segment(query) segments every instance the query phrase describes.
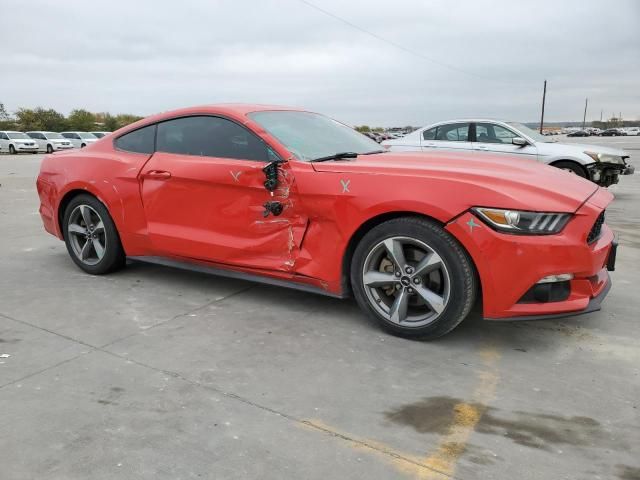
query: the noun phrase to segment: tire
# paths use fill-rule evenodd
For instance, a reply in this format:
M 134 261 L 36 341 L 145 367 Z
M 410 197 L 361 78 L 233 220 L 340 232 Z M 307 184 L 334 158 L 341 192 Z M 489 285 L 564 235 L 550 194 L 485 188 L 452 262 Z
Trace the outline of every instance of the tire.
M 89 274 L 100 275 L 112 272 L 124 267 L 126 258 L 116 227 L 106 207 L 94 197 L 88 194 L 80 194 L 72 199 L 65 209 L 62 225 L 65 243 L 69 254 L 78 267 Z
M 18 154 L 17 153 L 14 146 L 13 145 L 9 145 L 9 153 L 12 155 Z
M 351 285 L 358 306 L 387 331 L 395 335 L 411 338 L 433 339 L 443 336 L 452 330 L 467 317 L 475 301 L 477 290 L 476 272 L 468 255 L 454 238 L 433 221 L 414 217 L 403 217 L 384 222 L 371 229 L 358 244 L 351 261 Z M 398 263 L 404 263 L 404 272 L 399 272 Z
M 553 166 L 572 173 L 578 176 L 583 178 L 587 178 L 587 174 L 584 168 L 580 165 L 572 161 L 559 161 L 555 163 L 554 162 Z
M 48 144 L 46 148 L 46 153 L 49 154 L 53 153 L 53 150 L 52 145 Z
M 86 146 L 86 144 L 82 143 L 80 148 L 85 148 Z

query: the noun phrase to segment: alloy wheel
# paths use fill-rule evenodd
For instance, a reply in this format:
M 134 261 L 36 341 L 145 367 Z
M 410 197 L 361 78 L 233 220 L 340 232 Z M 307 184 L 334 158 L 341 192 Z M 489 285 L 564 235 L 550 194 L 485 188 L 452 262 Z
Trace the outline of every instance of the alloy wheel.
M 102 219 L 95 209 L 87 205 L 78 205 L 71 213 L 67 227 L 70 244 L 75 255 L 81 262 L 87 265 L 96 265 L 102 260 L 105 254 L 107 246 L 107 239 L 104 224 Z
M 368 254 L 363 266 L 362 277 L 364 288 L 367 298 L 374 309 L 389 322 L 404 327 L 422 327 L 436 321 L 448 304 L 451 280 L 443 259 L 427 244 L 414 238 L 397 236 L 388 238 L 375 245 Z

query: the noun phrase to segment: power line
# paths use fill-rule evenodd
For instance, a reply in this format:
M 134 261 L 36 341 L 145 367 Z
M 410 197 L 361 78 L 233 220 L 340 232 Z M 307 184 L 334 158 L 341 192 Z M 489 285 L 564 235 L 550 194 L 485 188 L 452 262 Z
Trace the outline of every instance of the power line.
M 481 79 L 510 85 L 519 86 L 520 85 L 494 78 L 484 76 L 438 60 L 426 56 L 421 53 L 406 47 L 392 40 L 390 40 L 355 24 L 306 0 L 296 0 L 299 2 L 319 12 L 363 33 L 380 41 L 421 59 L 437 65 L 441 67 Z

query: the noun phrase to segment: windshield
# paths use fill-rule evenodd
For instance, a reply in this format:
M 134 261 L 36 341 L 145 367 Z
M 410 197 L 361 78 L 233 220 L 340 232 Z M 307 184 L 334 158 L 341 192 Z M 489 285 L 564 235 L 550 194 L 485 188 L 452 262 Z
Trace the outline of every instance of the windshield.
M 263 111 L 249 114 L 249 116 L 284 145 L 291 152 L 300 160 L 307 161 L 329 156 L 343 152 L 353 152 L 359 154 L 363 154 L 382 151 L 379 145 L 374 141 L 343 124 L 322 115 L 308 112 L 288 111 Z
M 45 132 L 44 135 L 45 135 L 47 139 L 66 139 L 60 133 L 54 132 Z
M 77 132 L 81 139 L 95 139 L 98 138 L 94 135 L 88 132 Z
M 32 139 L 24 133 L 20 132 L 7 132 L 7 136 L 11 139 Z
M 526 126 L 520 123 L 516 122 L 507 122 L 507 124 L 513 127 L 532 139 L 536 142 L 540 142 L 551 143 L 555 141 L 546 137 Z

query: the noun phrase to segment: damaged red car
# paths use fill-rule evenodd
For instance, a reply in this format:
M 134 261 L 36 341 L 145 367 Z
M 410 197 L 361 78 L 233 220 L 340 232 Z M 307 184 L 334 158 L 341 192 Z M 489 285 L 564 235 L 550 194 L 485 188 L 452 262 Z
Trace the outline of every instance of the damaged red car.
M 60 152 L 44 157 L 37 183 L 45 229 L 65 242 L 72 260 L 88 274 L 105 274 L 125 266 L 127 259 L 194 269 L 340 297 L 353 296 L 368 316 L 393 333 L 413 337 L 436 338 L 454 329 L 478 303 L 484 318 L 495 320 L 547 318 L 596 311 L 611 285 L 608 271 L 614 268 L 616 244 L 613 234 L 604 221 L 605 209 L 612 200 L 611 193 L 571 174 L 533 161 L 467 153 L 401 153 L 381 151 L 378 144 L 341 123 L 316 113 L 280 107 L 248 105 L 221 105 L 190 108 L 152 116 L 120 130 L 79 151 Z

